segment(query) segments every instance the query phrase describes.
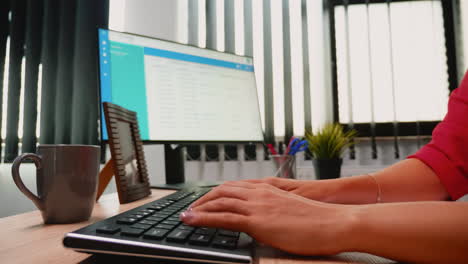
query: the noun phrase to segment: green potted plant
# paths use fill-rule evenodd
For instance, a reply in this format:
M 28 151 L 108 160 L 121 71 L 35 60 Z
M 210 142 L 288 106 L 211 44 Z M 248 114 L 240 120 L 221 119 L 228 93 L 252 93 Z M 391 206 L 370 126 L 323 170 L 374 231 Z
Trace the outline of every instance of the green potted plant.
M 353 129 L 345 132 L 340 124 L 336 123 L 329 123 L 315 133 L 309 130 L 305 131 L 305 138 L 308 142 L 308 147 L 313 159 L 313 163 L 316 176 L 319 179 L 324 179 L 339 178 L 341 174 L 342 156 L 343 152 L 354 143 L 353 139 L 357 136 L 357 131 Z

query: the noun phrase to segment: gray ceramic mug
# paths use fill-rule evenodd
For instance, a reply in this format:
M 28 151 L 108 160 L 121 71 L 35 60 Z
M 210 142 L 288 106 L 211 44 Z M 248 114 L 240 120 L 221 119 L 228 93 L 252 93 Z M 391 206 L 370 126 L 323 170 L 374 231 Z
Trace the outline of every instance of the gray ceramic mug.
M 90 218 L 95 201 L 97 191 L 100 154 L 100 147 L 87 145 L 38 145 L 37 154 L 29 153 L 23 154 L 15 159 L 13 163 L 12 170 L 13 179 L 18 188 L 30 199 L 31 199 L 40 211 L 46 224 L 69 223 L 84 221 Z M 37 188 L 37 196 L 32 193 L 24 184 L 20 178 L 19 169 L 21 162 L 26 159 L 33 160 L 36 166 Z

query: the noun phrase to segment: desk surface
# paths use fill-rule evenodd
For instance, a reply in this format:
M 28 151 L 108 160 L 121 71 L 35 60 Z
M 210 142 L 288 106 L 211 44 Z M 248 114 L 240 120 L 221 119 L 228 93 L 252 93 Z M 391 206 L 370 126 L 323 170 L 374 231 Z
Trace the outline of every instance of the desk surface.
M 84 226 L 107 218 L 119 213 L 159 198 L 169 194 L 174 191 L 164 190 L 153 190 L 152 195 L 144 199 L 129 204 L 119 205 L 117 194 L 115 193 L 102 196 L 98 203 L 96 203 L 91 217 L 88 221 L 74 224 L 54 225 L 44 225 L 39 211 L 35 211 L 8 217 L 0 218 L 0 258 L 2 263 L 45 263 L 49 264 L 60 263 L 104 263 L 109 262 L 96 257 L 64 248 L 62 244 L 62 240 L 65 233 L 75 230 Z M 373 264 L 394 263 L 385 259 L 370 257 L 364 254 L 347 253 L 325 258 L 291 256 L 274 249 L 260 246 L 255 249 L 256 263 L 263 264 L 287 264 L 298 263 L 331 264 L 356 263 L 371 263 Z M 146 259 L 142 262 L 137 263 L 147 263 Z M 149 264 L 154 262 L 148 261 Z

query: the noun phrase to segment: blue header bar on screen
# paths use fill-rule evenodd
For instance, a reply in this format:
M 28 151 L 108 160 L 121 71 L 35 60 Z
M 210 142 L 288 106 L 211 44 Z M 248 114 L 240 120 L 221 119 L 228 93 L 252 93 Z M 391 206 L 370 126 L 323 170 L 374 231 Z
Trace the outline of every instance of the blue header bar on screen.
M 209 58 L 188 54 L 159 49 L 144 47 L 144 54 L 146 55 L 155 56 L 178 60 L 209 65 L 215 66 L 235 69 L 244 71 L 253 72 L 254 68 L 253 65 L 242 64 L 221 60 Z

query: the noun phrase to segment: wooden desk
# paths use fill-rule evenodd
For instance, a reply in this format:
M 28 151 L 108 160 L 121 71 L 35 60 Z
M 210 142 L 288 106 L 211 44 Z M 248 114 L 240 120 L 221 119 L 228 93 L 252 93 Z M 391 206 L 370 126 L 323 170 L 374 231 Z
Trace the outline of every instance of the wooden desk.
M 76 252 L 72 250 L 64 248 L 62 244 L 62 240 L 65 233 L 70 232 L 90 224 L 107 218 L 169 194 L 174 191 L 162 190 L 153 190 L 152 195 L 144 199 L 128 204 L 120 205 L 116 193 L 104 195 L 95 206 L 90 220 L 83 222 L 74 224 L 54 225 L 44 225 L 39 211 L 35 211 L 8 217 L 0 218 L 0 263 L 45 263 L 49 264 L 60 263 L 109 263 L 109 260 L 104 258 Z M 364 255 L 356 254 L 343 254 L 333 257 L 324 258 L 291 256 L 274 249 L 263 247 L 257 247 L 255 255 L 257 264 L 283 264 L 302 263 L 325 264 L 362 263 L 392 263 L 390 261 L 378 258 L 368 258 Z M 112 263 L 160 263 L 152 260 L 144 259 L 127 259 L 120 257 L 116 261 L 112 260 Z

